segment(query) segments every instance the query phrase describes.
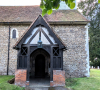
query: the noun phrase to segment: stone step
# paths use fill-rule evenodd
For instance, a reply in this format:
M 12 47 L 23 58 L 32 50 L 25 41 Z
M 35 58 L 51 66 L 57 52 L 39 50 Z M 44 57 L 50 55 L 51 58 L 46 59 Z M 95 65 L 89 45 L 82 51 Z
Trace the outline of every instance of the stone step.
M 64 87 L 26 87 L 25 90 L 70 90 Z

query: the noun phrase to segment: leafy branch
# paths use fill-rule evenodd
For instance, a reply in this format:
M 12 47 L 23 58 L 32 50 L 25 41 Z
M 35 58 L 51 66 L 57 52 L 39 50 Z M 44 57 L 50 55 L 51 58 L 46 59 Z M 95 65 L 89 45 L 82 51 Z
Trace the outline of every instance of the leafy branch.
M 75 3 L 73 2 L 76 0 L 45 0 L 41 0 L 40 8 L 42 9 L 42 16 L 44 16 L 46 14 L 50 15 L 53 11 L 53 9 L 57 9 L 55 10 L 59 9 L 60 5 L 60 3 L 61 1 L 65 2 L 67 6 L 71 9 L 73 9 L 75 7 Z

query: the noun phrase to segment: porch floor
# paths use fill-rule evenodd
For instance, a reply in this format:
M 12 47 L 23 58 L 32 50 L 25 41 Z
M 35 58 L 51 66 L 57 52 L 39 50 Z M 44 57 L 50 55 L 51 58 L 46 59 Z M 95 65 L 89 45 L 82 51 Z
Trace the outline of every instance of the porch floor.
M 46 77 L 47 78 L 31 78 L 30 82 L 29 87 L 50 87 L 50 78 Z

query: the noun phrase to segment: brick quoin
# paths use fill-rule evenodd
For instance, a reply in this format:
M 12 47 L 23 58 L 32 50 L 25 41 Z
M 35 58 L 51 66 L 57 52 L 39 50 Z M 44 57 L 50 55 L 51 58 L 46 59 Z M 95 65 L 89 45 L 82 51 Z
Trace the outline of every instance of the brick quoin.
M 15 85 L 21 86 L 24 87 L 27 85 L 29 85 L 29 82 L 26 82 L 26 80 L 27 70 L 23 69 L 25 70 L 21 69 L 17 69 L 19 70 L 16 70 L 15 75 Z
M 53 70 L 53 81 L 50 81 L 50 86 L 65 86 L 65 71 L 59 70 Z

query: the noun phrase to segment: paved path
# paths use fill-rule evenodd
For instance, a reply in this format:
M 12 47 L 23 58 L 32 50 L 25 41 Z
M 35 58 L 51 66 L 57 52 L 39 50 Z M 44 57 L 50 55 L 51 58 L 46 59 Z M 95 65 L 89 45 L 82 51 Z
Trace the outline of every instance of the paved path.
M 26 87 L 26 89 L 24 90 L 71 90 L 66 88 L 64 87 L 32 87 L 34 88 L 30 87 Z
M 56 87 L 50 87 L 50 78 L 42 78 L 44 79 L 40 78 L 34 78 L 30 80 L 30 85 L 25 88 L 25 90 L 70 90 L 72 89 L 68 89 L 62 86 Z
M 30 80 L 30 84 L 29 87 L 50 87 L 50 78 L 35 78 Z

